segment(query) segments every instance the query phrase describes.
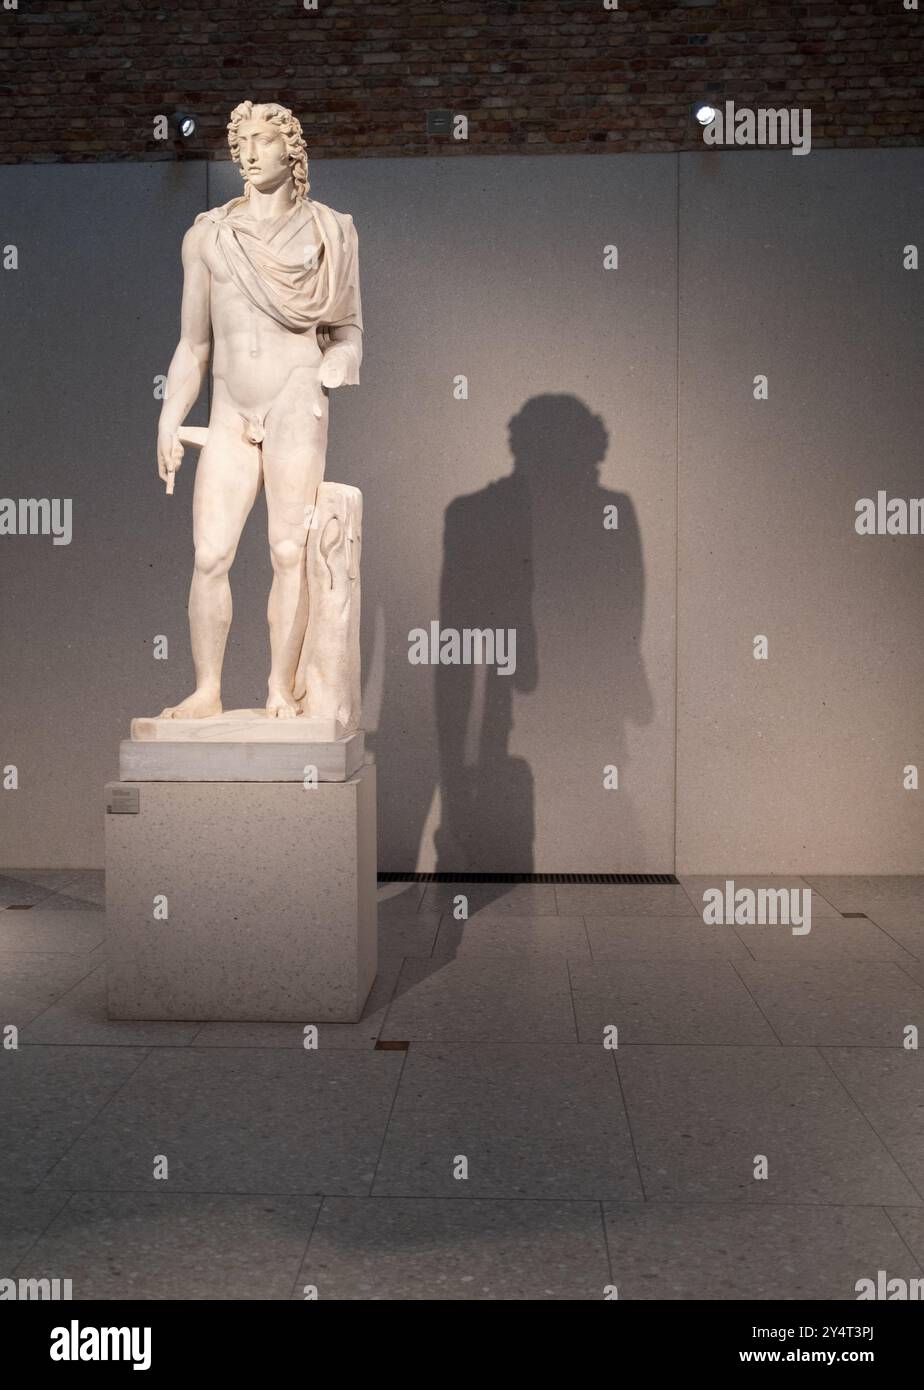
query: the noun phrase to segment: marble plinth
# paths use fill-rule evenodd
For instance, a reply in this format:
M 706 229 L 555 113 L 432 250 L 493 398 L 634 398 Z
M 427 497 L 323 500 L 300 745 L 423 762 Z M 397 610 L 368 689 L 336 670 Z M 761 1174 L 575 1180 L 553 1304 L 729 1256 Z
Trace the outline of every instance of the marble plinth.
M 192 719 L 154 717 L 142 717 L 131 719 L 131 741 L 202 742 L 264 742 L 283 743 L 336 741 L 344 736 L 345 728 L 335 718 L 299 716 L 289 719 L 270 718 L 263 709 L 239 709 L 206 718 Z
M 375 977 L 377 960 L 375 767 L 366 764 L 350 779 L 307 788 L 298 782 L 123 781 L 107 786 L 107 803 L 124 809 L 106 813 L 106 890 L 109 1014 L 121 1019 L 293 1021 L 305 1024 L 358 1021 Z
M 320 782 L 345 781 L 354 775 L 364 762 L 364 733 L 359 731 L 339 740 L 316 742 L 248 741 L 244 742 L 202 741 L 124 740 L 120 745 L 119 774 L 121 781 L 224 781 L 303 782 L 312 775 Z

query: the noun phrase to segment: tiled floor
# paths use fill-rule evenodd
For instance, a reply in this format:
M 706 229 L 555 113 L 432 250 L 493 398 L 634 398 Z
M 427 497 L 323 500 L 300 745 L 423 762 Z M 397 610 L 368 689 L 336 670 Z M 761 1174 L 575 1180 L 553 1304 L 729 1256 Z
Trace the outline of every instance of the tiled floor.
M 603 1299 L 615 1284 L 620 1299 L 854 1299 L 862 1277 L 924 1278 L 924 1066 L 915 1031 L 924 1031 L 924 878 L 735 879 L 738 886 L 813 888 L 812 931 L 796 936 L 788 927 L 704 925 L 701 894 L 719 879 L 685 879 L 675 887 L 390 885 L 380 892 L 380 975 L 361 1023 L 321 1026 L 318 1051 L 304 1049 L 302 1023 L 112 1023 L 106 1017 L 101 873 L 25 870 L 0 875 L 0 1276 L 71 1278 L 77 1298 L 327 1299 Z M 469 919 L 456 918 L 458 894 L 468 897 Z

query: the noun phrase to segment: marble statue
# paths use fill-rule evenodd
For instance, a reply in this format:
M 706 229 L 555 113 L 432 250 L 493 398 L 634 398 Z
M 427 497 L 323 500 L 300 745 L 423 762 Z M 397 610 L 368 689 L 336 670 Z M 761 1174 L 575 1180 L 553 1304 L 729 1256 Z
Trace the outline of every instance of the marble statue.
M 202 720 L 222 715 L 221 674 L 232 609 L 229 573 L 245 522 L 261 489 L 265 488 L 273 578 L 268 607 L 271 655 L 265 716 L 283 720 L 306 716 L 335 721 L 339 732 L 348 732 L 359 724 L 359 567 L 363 499 L 357 489 L 324 481 L 330 389 L 358 384 L 363 340 L 356 231 L 351 218 L 309 198 L 307 151 L 299 121 L 285 106 L 247 102 L 235 107 L 228 126 L 229 147 L 245 181 L 244 195 L 197 217 L 182 243 L 184 277 L 180 340 L 170 365 L 158 431 L 158 471 L 170 494 L 187 445 L 201 447 L 193 496 L 195 565 L 188 603 L 196 688 L 187 698 L 163 711 L 161 719 Z M 213 391 L 208 431 L 182 426 L 206 379 L 212 342 Z

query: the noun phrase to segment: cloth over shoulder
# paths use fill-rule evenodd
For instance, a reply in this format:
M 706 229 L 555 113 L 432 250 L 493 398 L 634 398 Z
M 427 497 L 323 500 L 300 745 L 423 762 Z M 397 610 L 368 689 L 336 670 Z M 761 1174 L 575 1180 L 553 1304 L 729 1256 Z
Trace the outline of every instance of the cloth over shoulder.
M 255 306 L 291 332 L 352 326 L 362 329 L 358 260 L 358 238 L 352 218 L 308 198 L 283 219 L 262 228 L 259 220 L 246 215 L 247 199 L 242 197 L 199 215 L 194 225 L 206 222 L 214 229 L 216 246 L 234 283 Z

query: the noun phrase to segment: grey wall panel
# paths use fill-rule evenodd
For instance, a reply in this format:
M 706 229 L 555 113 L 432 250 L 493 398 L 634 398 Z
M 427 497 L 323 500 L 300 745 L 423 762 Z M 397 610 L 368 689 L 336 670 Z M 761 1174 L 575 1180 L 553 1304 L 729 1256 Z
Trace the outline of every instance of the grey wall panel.
M 386 866 L 572 869 L 669 868 L 673 849 L 675 158 L 320 161 L 312 168 L 315 197 L 353 212 L 361 233 L 367 348 L 363 387 L 334 397 L 329 473 L 360 484 L 366 497 L 364 650 L 367 708 L 381 773 L 381 862 Z M 678 866 L 681 870 L 919 872 L 924 841 L 920 794 L 901 790 L 901 768 L 921 761 L 920 537 L 857 537 L 852 525 L 858 496 L 920 494 L 921 273 L 901 269 L 901 247 L 920 238 L 924 182 L 921 151 L 682 156 Z M 190 571 L 192 458 L 169 500 L 154 475 L 155 375 L 165 370 L 177 335 L 180 237 L 197 211 L 238 191 L 231 165 L 126 165 L 13 167 L 0 171 L 4 243 L 19 246 L 20 270 L 3 272 L 2 495 L 73 498 L 74 540 L 64 548 L 43 537 L 1 538 L 0 565 L 4 693 L 1 761 L 19 766 L 21 790 L 0 795 L 0 854 L 5 865 L 101 863 L 101 791 L 131 714 L 155 710 L 187 690 L 191 675 L 184 609 Z M 261 701 L 266 671 L 265 598 L 270 579 L 261 502 L 238 555 L 226 698 L 235 705 Z M 445 624 L 518 627 L 518 675 L 479 680 L 462 667 L 411 667 L 406 634 L 436 618 Z M 621 532 L 602 531 L 602 506 L 617 495 Z M 620 765 L 621 792 L 602 792 L 603 763 Z M 770 662 L 753 662 L 751 642 L 759 631 L 770 637 Z M 601 270 L 602 245 L 618 243 L 621 270 Z M 525 412 L 514 467 L 507 423 Z M 768 374 L 770 400 L 752 400 L 752 377 Z M 170 638 L 170 661 L 152 660 L 154 635 Z M 469 401 L 452 400 L 456 374 L 469 376 Z M 596 475 L 597 414 L 606 432 L 606 452 Z
M 160 706 L 175 686 L 176 645 L 167 663 L 152 659 L 152 640 L 157 634 L 177 635 L 188 583 L 189 511 L 185 498 L 168 500 L 156 475 L 154 444 L 159 403 L 154 396 L 154 377 L 167 369 L 176 334 L 180 274 L 178 249 L 184 229 L 205 203 L 206 170 L 201 163 L 7 167 L 0 172 L 1 242 L 18 246 L 19 269 L 0 271 L 3 359 L 0 407 L 3 497 L 70 498 L 73 504 L 72 544 L 55 547 L 48 536 L 0 537 L 0 635 L 3 675 L 1 762 L 19 767 L 20 789 L 0 793 L 0 849 L 4 865 L 94 866 L 102 863 L 103 783 L 116 772 L 118 744 L 133 714 Z
M 782 152 L 681 155 L 681 280 L 678 791 L 677 864 L 682 871 L 911 873 L 924 869 L 924 793 L 902 790 L 902 767 L 924 764 L 924 647 L 920 642 L 924 536 L 857 536 L 854 502 L 883 488 L 892 497 L 922 496 L 921 445 L 924 434 L 923 272 L 902 269 L 902 247 L 922 240 L 924 221 L 924 150 L 814 152 L 805 158 Z M 753 635 L 769 636 L 769 662 L 752 659 Z M 769 400 L 753 400 L 753 377 L 769 377 Z

